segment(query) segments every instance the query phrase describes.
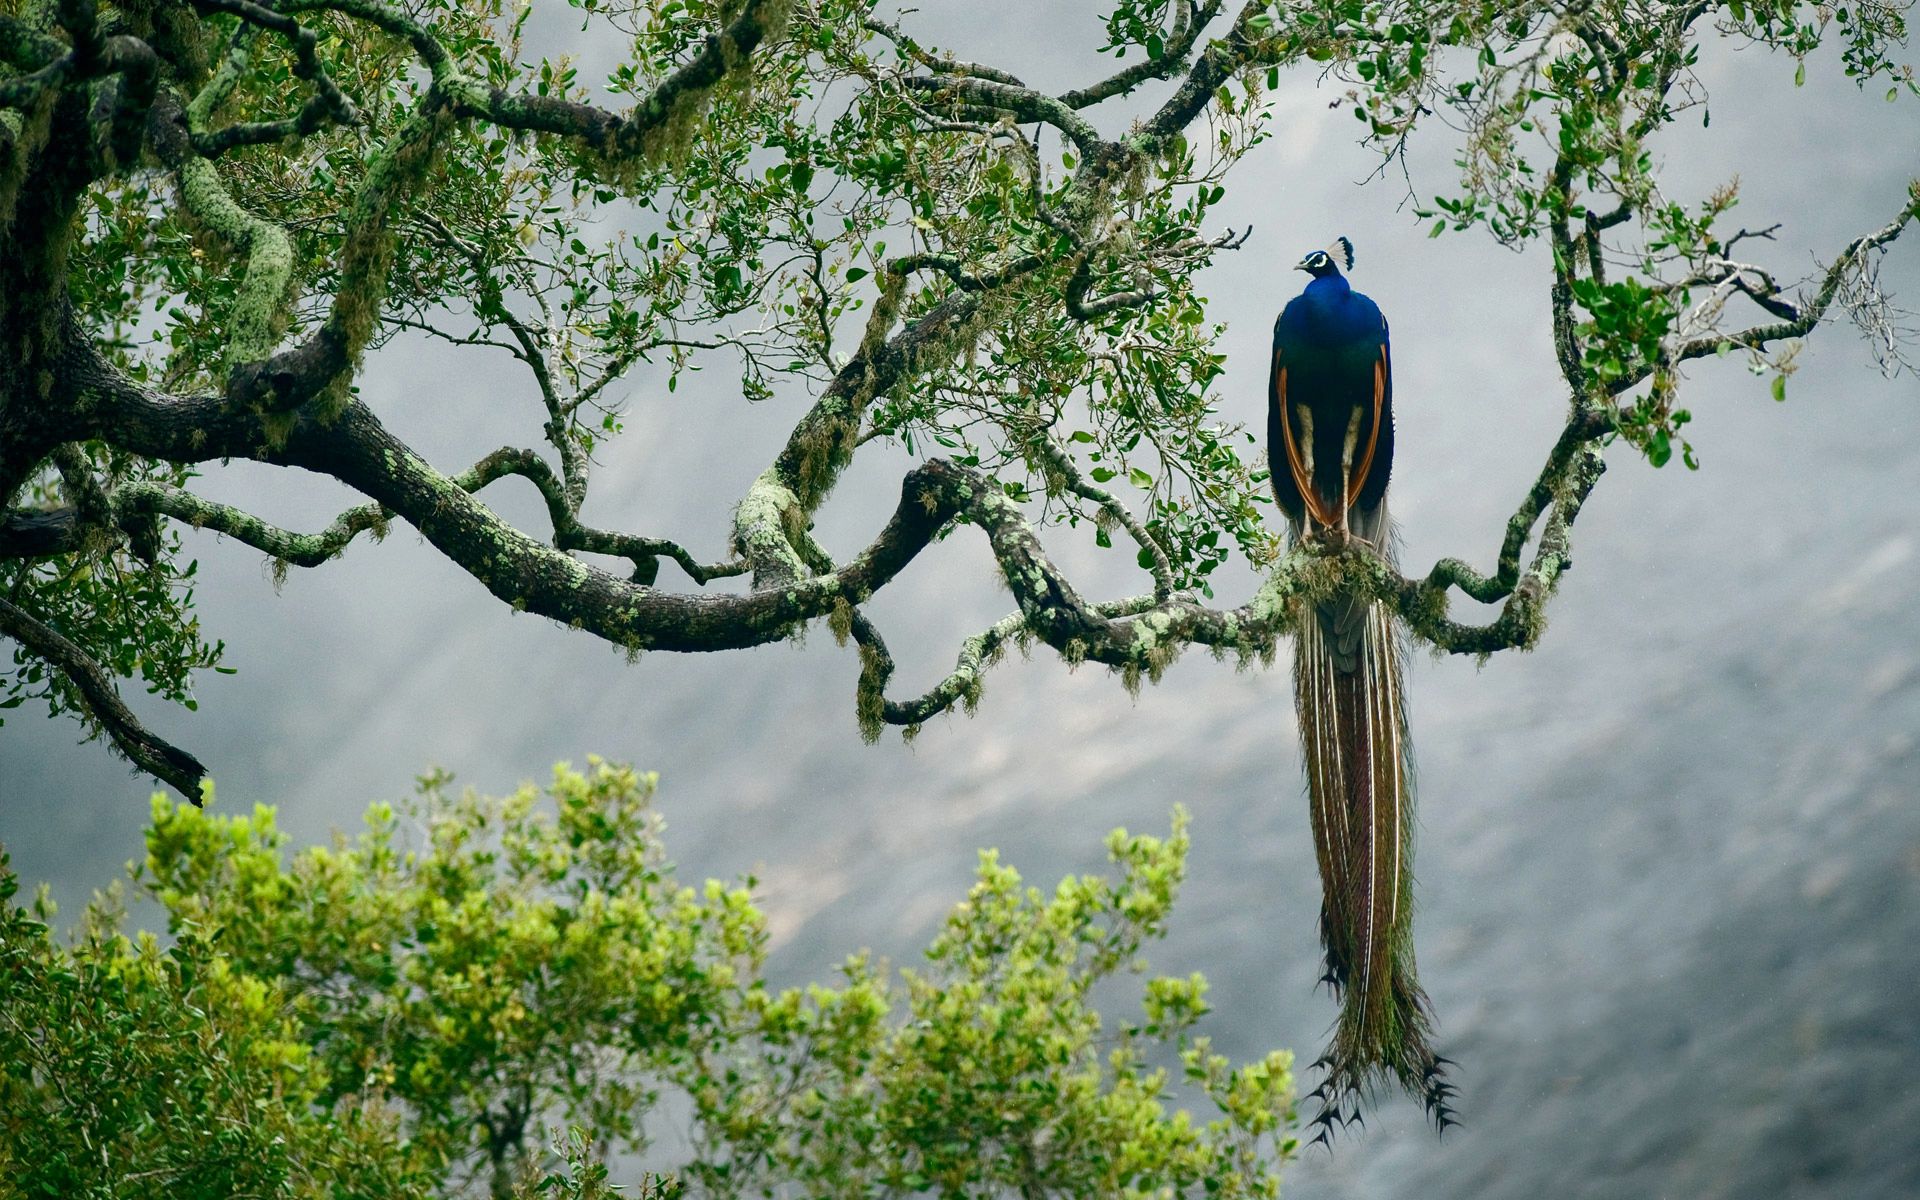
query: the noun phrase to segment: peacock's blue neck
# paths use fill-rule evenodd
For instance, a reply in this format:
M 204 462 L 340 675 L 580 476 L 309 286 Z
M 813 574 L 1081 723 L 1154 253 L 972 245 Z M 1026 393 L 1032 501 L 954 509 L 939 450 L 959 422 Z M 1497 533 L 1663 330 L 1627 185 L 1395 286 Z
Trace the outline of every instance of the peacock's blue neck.
M 1335 303 L 1344 298 L 1351 292 L 1351 285 L 1343 275 L 1333 274 L 1311 279 L 1304 291 L 1305 295 L 1322 304 Z
M 1289 348 L 1294 354 L 1314 352 L 1314 348 L 1350 347 L 1358 351 L 1368 351 L 1384 342 L 1385 334 L 1380 311 L 1369 298 L 1353 290 L 1346 278 L 1336 273 L 1312 279 L 1300 295 L 1287 305 L 1276 325 L 1276 345 Z

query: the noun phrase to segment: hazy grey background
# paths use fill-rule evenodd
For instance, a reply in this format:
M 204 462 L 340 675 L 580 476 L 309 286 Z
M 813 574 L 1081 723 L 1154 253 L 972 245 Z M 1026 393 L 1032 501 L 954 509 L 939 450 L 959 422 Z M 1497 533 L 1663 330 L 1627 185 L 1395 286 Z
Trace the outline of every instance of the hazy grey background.
M 1920 385 L 1880 378 L 1856 336 L 1837 326 L 1815 337 L 1781 407 L 1734 362 L 1699 364 L 1687 383 L 1702 471 L 1654 470 L 1622 452 L 1586 511 L 1544 647 L 1486 664 L 1415 658 L 1411 691 L 1421 790 L 1419 950 L 1445 1053 L 1458 1060 L 1465 1129 L 1437 1144 L 1412 1102 L 1393 1100 L 1335 1156 L 1309 1155 L 1288 1177 L 1298 1197 L 1903 1197 L 1920 1195 L 1920 616 Z M 1241 675 L 1196 653 L 1134 702 L 1099 668 L 1069 673 L 1048 650 L 994 672 L 978 717 L 934 721 L 914 744 L 861 745 L 851 714 L 855 660 L 821 629 L 803 645 L 710 657 L 646 656 L 633 668 L 599 642 L 505 610 L 403 528 L 275 591 L 252 550 L 200 535 L 202 614 L 240 675 L 204 681 L 201 713 L 145 710 L 215 767 L 222 809 L 273 801 L 298 839 L 321 838 L 434 762 L 496 790 L 593 751 L 659 769 L 671 847 L 687 876 L 759 874 L 782 978 L 823 977 L 855 946 L 909 957 L 969 881 L 977 847 L 993 845 L 1038 882 L 1098 865 L 1107 828 L 1162 828 L 1176 799 L 1195 815 L 1189 886 L 1157 969 L 1206 972 L 1214 984 L 1211 1032 L 1237 1057 L 1283 1045 L 1316 1054 L 1333 1012 L 1314 990 L 1316 893 L 1284 667 Z M 1476 235 L 1427 240 L 1394 181 L 1357 188 L 1373 163 L 1349 144 L 1354 119 L 1302 79 L 1283 88 L 1275 134 L 1232 181 L 1224 222 L 1254 222 L 1255 238 L 1207 280 L 1229 329 L 1229 417 L 1258 423 L 1269 321 L 1300 280 L 1284 268 L 1340 232 L 1358 243 L 1357 281 L 1394 320 L 1401 429 L 1394 493 L 1411 566 L 1456 553 L 1484 563 L 1561 417 L 1546 328 L 1544 256 L 1504 254 Z M 1678 129 L 1656 144 L 1681 201 L 1740 174 L 1747 225 L 1785 221 L 1779 244 L 1754 251 L 1792 278 L 1893 213 L 1920 161 L 1920 109 L 1854 93 L 1828 57 L 1793 91 L 1791 62 L 1721 50 L 1702 69 L 1716 93 L 1711 130 Z M 719 370 L 676 396 L 636 375 L 627 435 L 609 451 L 589 514 L 602 523 L 677 536 L 709 557 L 721 553 L 729 509 L 807 402 L 794 394 L 749 409 Z M 47 879 L 71 908 L 136 854 L 149 786 L 63 725 L 21 716 L 0 733 L 0 833 L 26 880 Z M 366 393 L 395 429 L 447 469 L 538 429 L 533 396 L 501 363 L 412 346 L 380 358 Z M 915 689 L 949 666 L 957 641 L 1008 608 L 976 538 L 965 533 L 926 555 L 873 606 Z M 1096 17 L 1074 5 L 931 4 L 910 25 L 935 42 L 1061 88 L 1099 71 Z M 304 528 L 350 499 L 323 481 L 242 465 L 214 473 L 207 490 Z M 858 463 L 821 520 L 828 546 L 848 552 L 878 528 L 905 458 Z M 1124 562 L 1051 539 L 1096 595 L 1124 587 Z M 1413 180 L 1427 195 L 1446 186 L 1451 149 L 1439 127 L 1415 151 Z M 1910 300 L 1920 295 L 1920 243 L 1898 247 L 1886 279 Z M 539 508 L 506 483 L 488 498 L 537 529 Z M 547 34 L 569 38 L 574 13 L 555 9 Z M 1253 581 L 1236 573 L 1220 595 L 1237 604 Z

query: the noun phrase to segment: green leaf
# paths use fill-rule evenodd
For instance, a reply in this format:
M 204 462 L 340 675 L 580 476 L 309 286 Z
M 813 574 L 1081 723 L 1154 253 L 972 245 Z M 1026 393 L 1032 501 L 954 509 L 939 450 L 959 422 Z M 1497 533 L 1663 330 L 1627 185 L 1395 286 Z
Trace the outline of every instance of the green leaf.
M 1646 448 L 1646 453 L 1652 465 L 1657 468 L 1663 467 L 1670 460 L 1672 452 L 1669 434 L 1664 429 L 1655 429 L 1650 434 Z

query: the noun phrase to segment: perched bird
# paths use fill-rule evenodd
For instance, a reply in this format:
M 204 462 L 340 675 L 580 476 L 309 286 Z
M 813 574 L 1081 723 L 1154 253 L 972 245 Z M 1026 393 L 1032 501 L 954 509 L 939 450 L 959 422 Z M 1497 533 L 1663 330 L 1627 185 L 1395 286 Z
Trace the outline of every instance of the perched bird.
M 1323 1056 L 1318 1141 L 1328 1140 L 1337 1123 L 1358 1120 L 1360 1099 L 1376 1084 L 1392 1079 L 1423 1100 L 1442 1130 L 1453 1122 L 1442 1064 L 1428 1045 L 1432 1010 L 1416 976 L 1412 932 L 1412 770 L 1402 691 L 1401 649 L 1391 614 L 1383 604 L 1353 595 L 1303 603 L 1296 621 L 1295 689 L 1314 842 L 1323 888 L 1321 927 L 1327 982 L 1342 1006 L 1332 1041 Z M 1327 249 L 1309 252 L 1297 266 L 1312 278 L 1276 321 L 1271 365 L 1268 443 L 1272 486 L 1296 541 L 1362 542 L 1391 558 L 1387 493 L 1394 452 L 1391 361 L 1387 323 L 1375 302 L 1352 289 L 1341 268 L 1353 268 L 1353 246 L 1344 236 Z

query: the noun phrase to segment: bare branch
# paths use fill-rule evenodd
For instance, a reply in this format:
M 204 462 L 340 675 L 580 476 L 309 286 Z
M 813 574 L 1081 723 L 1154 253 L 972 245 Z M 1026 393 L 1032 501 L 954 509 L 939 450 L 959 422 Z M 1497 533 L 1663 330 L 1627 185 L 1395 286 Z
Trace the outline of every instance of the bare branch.
M 1920 181 L 1910 186 L 1909 203 L 1893 220 L 1879 230 L 1855 239 L 1833 261 L 1812 297 L 1802 302 L 1793 316 L 1771 324 L 1755 326 L 1732 334 L 1710 334 L 1685 341 L 1671 352 L 1672 362 L 1684 361 L 1722 352 L 1722 346 L 1759 350 L 1776 341 L 1805 336 L 1819 324 L 1850 274 L 1860 270 L 1867 256 L 1897 239 L 1908 223 L 1920 216 Z M 1645 377 L 1652 367 L 1646 367 L 1617 383 L 1613 390 L 1622 391 Z
M 896 24 L 869 17 L 862 22 L 865 28 L 886 38 L 905 57 L 936 74 L 961 76 L 981 79 L 1022 88 L 1027 87 L 1019 78 L 1005 71 L 982 64 L 953 59 L 949 56 L 932 54 L 924 49 Z

